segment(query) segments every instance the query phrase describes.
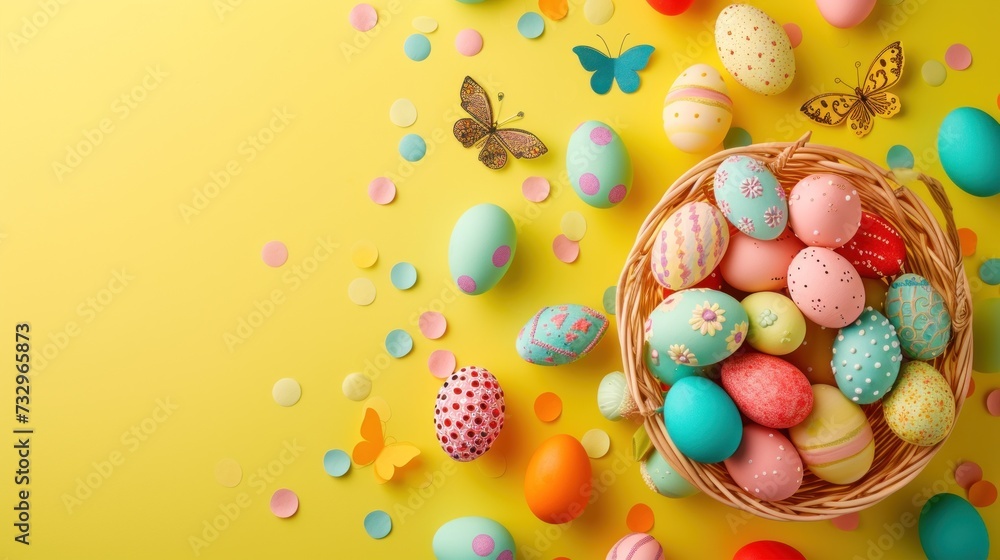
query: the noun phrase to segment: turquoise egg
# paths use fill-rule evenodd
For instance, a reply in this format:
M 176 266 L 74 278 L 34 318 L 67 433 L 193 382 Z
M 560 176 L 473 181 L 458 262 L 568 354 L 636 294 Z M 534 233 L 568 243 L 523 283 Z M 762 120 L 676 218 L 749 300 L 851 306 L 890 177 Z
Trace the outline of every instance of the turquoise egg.
M 649 456 L 640 464 L 640 473 L 644 481 L 649 488 L 664 496 L 672 498 L 683 498 L 696 494 L 699 490 L 675 470 L 662 456 L 657 450 L 653 449 Z
M 902 362 L 900 343 L 895 328 L 885 316 L 869 306 L 853 323 L 840 329 L 833 346 L 832 370 L 838 386 L 843 394 L 853 402 L 859 404 L 870 404 L 883 398 L 896 381 Z
M 514 257 L 516 246 L 516 232 L 513 220 L 505 210 L 495 204 L 485 203 L 473 207 L 466 211 L 455 224 L 451 235 L 448 253 L 449 265 L 452 277 L 462 292 L 472 295 L 482 294 L 492 288 L 506 273 Z
M 996 157 L 1000 150 L 1000 124 L 989 114 L 977 108 L 961 107 L 952 111 L 946 116 L 939 129 L 937 141 L 937 145 L 942 166 L 951 180 L 964 191 L 975 196 L 985 197 L 1000 194 L 1000 183 L 996 170 Z
M 719 165 L 714 177 L 714 193 L 719 208 L 729 221 L 744 234 L 757 240 L 774 240 L 784 232 L 788 218 L 788 206 L 786 193 L 775 177 L 762 162 L 747 156 L 735 155 L 727 158 Z
M 645 324 L 644 341 L 644 360 L 648 370 L 660 379 L 677 381 L 681 376 L 694 372 L 677 366 L 701 367 L 720 362 L 738 349 L 745 342 L 748 326 L 748 318 L 745 311 L 738 301 L 723 292 L 707 289 L 688 289 L 672 293 L 652 311 Z
M 603 314 L 589 307 L 575 304 L 565 304 L 556 306 L 546 307 L 537 312 L 518 333 L 515 344 L 519 356 L 529 363 L 547 366 L 561 365 L 573 362 L 588 354 L 602 339 L 608 327 L 608 320 Z
M 889 287 L 885 306 L 886 315 L 897 331 L 903 352 L 907 357 L 920 360 L 930 360 L 943 353 L 951 337 L 951 318 L 942 297 L 924 277 L 914 274 L 905 274 L 898 277 Z
M 451 520 L 440 527 L 433 537 L 432 546 L 436 560 L 515 560 L 515 546 L 513 537 L 503 525 L 489 518 L 472 516 Z
M 978 512 L 968 501 L 954 494 L 942 493 L 934 496 L 924 505 L 920 513 L 918 530 L 921 545 L 928 560 L 949 560 L 953 559 L 974 560 L 986 560 L 989 555 L 989 536 L 984 521 Z
M 704 463 L 714 463 L 723 461 L 735 453 L 742 439 L 743 430 L 740 414 L 734 402 L 720 386 L 709 380 L 701 377 L 688 377 L 678 381 L 667 393 L 663 409 L 664 420 L 668 435 L 679 451 L 692 460 Z
M 583 123 L 571 134 L 566 154 L 567 170 L 570 181 L 577 195 L 585 202 L 597 208 L 610 208 L 623 201 L 632 187 L 633 171 L 630 156 L 622 139 L 612 127 L 599 121 L 592 120 Z

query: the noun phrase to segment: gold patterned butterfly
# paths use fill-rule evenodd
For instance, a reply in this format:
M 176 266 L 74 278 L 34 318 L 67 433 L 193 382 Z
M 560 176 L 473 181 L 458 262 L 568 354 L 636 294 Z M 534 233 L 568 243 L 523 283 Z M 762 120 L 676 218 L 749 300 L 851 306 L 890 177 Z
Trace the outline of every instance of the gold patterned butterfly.
M 508 122 L 522 118 L 525 113 L 519 112 L 514 116 L 500 123 L 495 120 L 490 100 L 483 87 L 470 77 L 466 75 L 460 92 L 461 106 L 472 118 L 460 118 L 454 125 L 453 130 L 454 136 L 467 148 L 483 144 L 478 160 L 491 169 L 500 169 L 506 164 L 508 151 L 518 158 L 534 159 L 546 153 L 548 149 L 539 138 L 526 130 L 511 128 L 498 128 Z M 500 93 L 497 97 L 502 104 L 504 93 Z
M 886 90 L 898 82 L 902 74 L 904 63 L 903 50 L 898 40 L 884 48 L 870 66 L 863 81 L 854 90 L 854 94 L 840 93 L 821 94 L 809 100 L 801 107 L 801 111 L 812 120 L 823 125 L 836 126 L 846 119 L 855 133 L 860 137 L 867 135 L 871 130 L 874 123 L 873 115 L 885 118 L 890 118 L 900 112 L 901 106 L 899 98 Z M 835 83 L 845 83 L 837 77 Z M 857 62 L 855 68 L 860 69 L 861 63 Z

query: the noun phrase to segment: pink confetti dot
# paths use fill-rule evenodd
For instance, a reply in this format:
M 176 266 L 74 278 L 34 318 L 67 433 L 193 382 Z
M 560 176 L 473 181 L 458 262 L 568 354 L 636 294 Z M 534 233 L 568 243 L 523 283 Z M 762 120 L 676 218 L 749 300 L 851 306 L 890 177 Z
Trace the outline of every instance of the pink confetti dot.
M 483 556 L 484 557 L 490 555 L 493 551 L 495 547 L 495 542 L 489 535 L 481 534 L 475 537 L 472 544 L 473 551 L 479 556 Z
M 945 60 L 949 67 L 959 71 L 967 69 L 972 64 L 972 54 L 968 47 L 963 44 L 957 43 L 950 46 L 946 51 Z
M 612 133 L 608 128 L 599 126 L 593 129 L 590 134 L 591 139 L 596 145 L 603 146 L 609 144 L 612 139 Z
M 272 267 L 280 267 L 287 261 L 288 255 L 288 250 L 284 243 L 277 241 L 270 241 L 263 246 L 261 256 L 265 264 Z
M 954 476 L 957 484 L 964 489 L 968 490 L 973 484 L 981 480 L 983 476 L 983 472 L 981 468 L 977 463 L 970 461 L 965 461 L 959 465 L 955 470 Z
M 580 251 L 578 242 L 571 240 L 561 233 L 554 240 L 552 245 L 555 256 L 561 261 L 568 264 L 576 261 Z
M 457 360 L 455 356 L 451 351 L 440 349 L 431 353 L 428 359 L 428 368 L 433 376 L 440 379 L 444 379 L 453 374 L 456 368 Z
M 433 311 L 428 311 L 421 314 L 418 320 L 418 328 L 425 337 L 431 340 L 435 340 L 441 338 L 447 330 L 447 320 L 441 313 Z
M 382 205 L 388 204 L 393 201 L 396 194 L 396 188 L 393 182 L 389 179 L 385 177 L 377 177 L 371 181 L 368 187 L 368 194 L 371 200 L 376 203 Z
M 494 266 L 498 268 L 502 267 L 508 263 L 511 256 L 511 247 L 504 245 L 497 248 L 492 255 L 492 262 Z
M 986 404 L 988 412 L 993 416 L 1000 416 L 1000 389 L 994 389 L 987 395 Z
M 831 523 L 837 528 L 843 531 L 853 531 L 858 528 L 860 521 L 860 517 L 858 512 L 854 512 L 846 514 L 831 519 Z
M 792 48 L 796 48 L 801 43 L 802 37 L 802 30 L 796 23 L 785 23 L 783 27 L 789 39 Z
M 474 56 L 480 52 L 483 46 L 483 38 L 479 32 L 473 29 L 463 29 L 457 35 L 455 41 L 455 46 L 459 53 L 465 56 Z
M 299 506 L 299 501 L 297 495 L 291 490 L 282 488 L 274 492 L 270 501 L 270 508 L 273 514 L 280 518 L 286 518 L 290 517 L 296 513 Z
M 351 11 L 349 15 L 349 20 L 352 27 L 358 31 L 366 32 L 374 28 L 378 20 L 378 14 L 374 7 L 369 4 L 362 3 L 355 6 Z
M 467 275 L 461 275 L 457 280 L 458 287 L 465 293 L 473 293 L 476 289 L 477 285 L 473 278 Z
M 592 196 L 597 194 L 600 189 L 600 183 L 596 175 L 589 173 L 585 173 L 581 175 L 579 182 L 581 190 L 586 194 Z
M 522 184 L 522 195 L 528 200 L 534 202 L 542 202 L 548 198 L 550 191 L 550 185 L 547 179 L 535 176 L 531 176 L 524 180 Z
M 627 188 L 623 184 L 619 184 L 612 188 L 608 196 L 609 201 L 613 204 L 617 204 L 621 202 L 626 197 L 627 193 Z

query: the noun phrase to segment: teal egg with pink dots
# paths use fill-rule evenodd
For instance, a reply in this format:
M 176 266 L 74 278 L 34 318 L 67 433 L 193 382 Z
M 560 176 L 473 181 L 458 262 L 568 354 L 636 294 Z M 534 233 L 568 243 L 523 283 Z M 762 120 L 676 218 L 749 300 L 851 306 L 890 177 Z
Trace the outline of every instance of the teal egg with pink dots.
M 576 193 L 583 201 L 597 208 L 610 208 L 623 201 L 631 189 L 633 176 L 633 170 L 630 156 L 622 138 L 610 125 L 592 119 L 583 123 L 571 134 L 566 154 L 567 170 L 570 181 Z
M 439 560 L 515 560 L 515 546 L 513 537 L 503 525 L 489 518 L 474 516 L 469 516 L 451 520 L 440 527 L 433 537 L 432 546 L 435 558 Z
M 448 253 L 449 266 L 453 280 L 462 292 L 471 295 L 478 295 L 487 291 L 497 284 L 507 271 L 514 257 L 516 246 L 516 229 L 512 218 L 504 209 L 494 204 L 485 203 L 474 206 L 461 215 L 454 227 L 451 235 Z

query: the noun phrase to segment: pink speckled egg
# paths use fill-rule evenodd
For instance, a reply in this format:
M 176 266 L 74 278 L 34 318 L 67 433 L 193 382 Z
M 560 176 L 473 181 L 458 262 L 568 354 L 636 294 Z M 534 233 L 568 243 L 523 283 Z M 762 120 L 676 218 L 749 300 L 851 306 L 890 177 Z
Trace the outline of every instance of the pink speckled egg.
M 485 368 L 470 366 L 459 369 L 445 381 L 437 396 L 434 416 L 437 439 L 443 450 L 455 460 L 463 462 L 474 460 L 488 451 L 503 427 L 505 411 L 504 393 L 497 379 Z
M 794 445 L 778 430 L 753 424 L 744 425 L 743 437 L 736 453 L 724 461 L 726 467 L 734 482 L 758 499 L 769 501 L 780 501 L 788 498 L 798 491 L 803 479 L 803 463 Z
M 618 541 L 607 554 L 606 560 L 663 560 L 664 556 L 662 545 L 653 537 L 645 533 L 630 533 Z
M 865 304 L 865 290 L 859 274 L 848 260 L 830 249 L 821 247 L 809 247 L 799 252 L 789 265 L 788 272 L 788 286 L 790 297 L 806 318 L 822 326 L 830 328 L 841 328 L 855 321 L 863 311 Z
M 837 248 L 846 244 L 859 229 L 862 215 L 861 201 L 856 189 L 848 180 L 836 174 L 813 174 L 802 179 L 793 188 L 789 196 L 789 224 L 798 238 L 808 245 L 832 248 Z

